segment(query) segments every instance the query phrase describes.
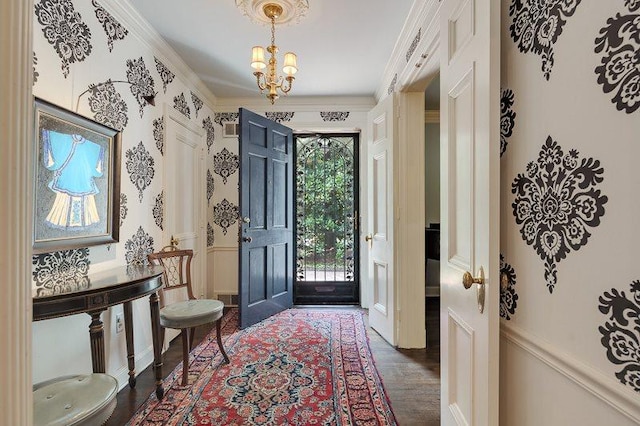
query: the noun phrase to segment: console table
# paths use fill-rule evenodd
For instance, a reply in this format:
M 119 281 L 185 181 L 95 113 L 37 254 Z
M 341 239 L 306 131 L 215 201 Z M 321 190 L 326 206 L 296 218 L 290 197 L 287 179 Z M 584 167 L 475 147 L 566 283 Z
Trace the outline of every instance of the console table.
M 134 351 L 132 301 L 139 298 L 149 295 L 156 384 L 156 394 L 159 400 L 163 397 L 162 376 L 161 332 L 159 320 L 159 308 L 157 291 L 161 288 L 163 267 L 154 265 L 148 266 L 136 266 L 120 267 L 90 275 L 88 285 L 77 289 L 66 289 L 62 291 L 52 291 L 48 294 L 33 296 L 33 320 L 38 321 L 81 313 L 86 313 L 92 317 L 89 327 L 93 373 L 105 373 L 104 327 L 101 318 L 101 313 L 111 306 L 123 304 L 128 365 L 129 369 L 129 387 L 135 387 L 135 358 Z

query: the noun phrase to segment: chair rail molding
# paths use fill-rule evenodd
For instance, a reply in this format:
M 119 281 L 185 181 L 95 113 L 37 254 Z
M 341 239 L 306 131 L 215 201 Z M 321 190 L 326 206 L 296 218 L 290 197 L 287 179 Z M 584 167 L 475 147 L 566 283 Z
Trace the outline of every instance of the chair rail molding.
M 32 31 L 33 0 L 3 0 L 0 5 L 0 94 L 4 102 L 0 103 L 0 127 L 3 131 L 3 141 L 0 145 L 0 157 L 4 163 L 0 170 L 0 198 L 12 202 L 4 202 L 0 208 L 0 238 L 3 243 L 0 252 L 0 280 L 5 284 L 3 296 L 0 301 L 0 388 L 7 390 L 0 399 L 0 424 L 9 425 L 32 424 L 32 401 L 31 318 L 32 314 L 30 277 L 31 257 L 31 194 L 32 116 L 33 112 Z
M 637 393 L 574 357 L 557 349 L 548 342 L 514 325 L 501 321 L 501 338 L 530 354 L 546 365 L 567 378 L 585 390 L 630 419 L 640 424 L 640 404 Z

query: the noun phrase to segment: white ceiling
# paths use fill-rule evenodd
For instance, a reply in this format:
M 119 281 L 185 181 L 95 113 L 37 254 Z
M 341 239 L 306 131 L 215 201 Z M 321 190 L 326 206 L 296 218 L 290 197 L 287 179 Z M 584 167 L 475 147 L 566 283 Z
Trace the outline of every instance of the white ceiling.
M 380 83 L 386 66 L 414 0 L 310 0 L 307 14 L 298 25 L 276 27 L 276 43 L 281 51 L 278 56 L 280 72 L 284 52 L 293 51 L 298 55 L 298 72 L 290 96 L 373 96 Z M 252 23 L 235 5 L 235 0 L 129 0 L 133 5 L 164 38 L 218 98 L 260 96 L 249 63 L 252 45 L 268 46 L 270 40 L 270 27 Z

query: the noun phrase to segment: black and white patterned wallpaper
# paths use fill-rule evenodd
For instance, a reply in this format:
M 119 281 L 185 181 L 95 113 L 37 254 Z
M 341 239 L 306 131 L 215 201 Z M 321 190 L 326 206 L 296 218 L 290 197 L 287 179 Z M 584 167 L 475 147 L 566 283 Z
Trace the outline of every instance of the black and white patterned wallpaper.
M 154 56 L 154 60 L 156 64 L 156 68 L 160 76 L 160 78 L 163 84 L 163 90 L 165 94 L 167 91 L 167 86 L 173 81 L 175 77 L 174 73 L 170 71 L 168 67 L 164 65 L 165 64 L 155 57 Z
M 278 123 L 288 122 L 292 120 L 295 114 L 295 112 L 265 112 L 265 117 L 270 120 L 274 121 Z
M 214 213 L 213 218 L 215 224 L 222 228 L 223 235 L 227 235 L 228 228 L 235 224 L 239 217 L 239 210 L 238 206 L 231 202 L 230 202 L 225 198 L 219 203 L 214 206 Z
M 525 333 L 531 333 L 553 344 L 554 349 L 620 382 L 620 386 L 640 393 L 640 281 L 634 268 L 640 231 L 636 218 L 640 199 L 637 195 L 636 159 L 640 154 L 640 122 L 636 117 L 640 108 L 640 0 L 587 1 L 581 0 L 509 0 L 503 4 L 502 27 L 502 56 L 503 64 L 501 100 L 501 248 L 501 270 L 514 279 L 501 293 L 501 316 Z M 577 393 L 569 398 L 587 401 Z
M 541 70 L 545 79 L 549 80 L 555 60 L 554 55 L 554 46 L 558 41 L 565 25 L 575 12 L 582 0 L 543 1 L 535 0 L 511 0 L 509 11 L 512 22 L 509 28 L 512 39 L 516 42 L 521 52 L 526 54 L 530 52 L 541 56 L 542 62 Z
M 619 369 L 614 376 L 623 384 L 640 393 L 640 280 L 635 280 L 630 285 L 630 293 L 628 297 L 625 291 L 612 288 L 599 297 L 599 310 L 607 319 L 598 329 L 601 335 L 601 343 L 606 350 L 606 358 Z
M 89 287 L 90 281 L 88 277 L 90 263 L 88 247 L 80 249 L 60 251 L 56 252 L 34 255 L 32 259 L 33 267 L 33 280 L 35 284 L 35 295 L 40 296 L 48 296 L 70 291 L 85 289 Z
M 121 228 L 126 218 L 128 213 L 128 209 L 127 204 L 128 200 L 126 194 L 122 193 L 120 195 L 120 215 L 119 213 L 120 220 L 120 224 Z
M 164 117 L 160 117 L 153 121 L 153 137 L 155 141 L 157 148 L 162 156 L 164 153 Z
M 500 300 L 500 316 L 506 320 L 510 320 L 516 311 L 518 298 L 515 287 L 516 283 L 516 274 L 513 266 L 506 262 L 502 253 L 500 256 L 500 273 L 501 277 Z M 504 276 L 505 283 L 502 282 Z
M 107 45 L 110 53 L 113 49 L 113 42 L 119 40 L 123 40 L 128 34 L 128 30 L 123 26 L 109 13 L 95 0 L 92 0 L 92 3 L 95 8 L 95 15 L 98 21 L 101 25 L 107 37 Z
M 35 53 L 34 51 L 33 54 L 33 83 L 36 84 L 39 76 L 39 73 L 36 68 L 36 67 L 38 63 L 38 59 Z
M 208 224 L 207 222 L 207 246 L 210 247 L 214 245 L 215 243 L 215 238 L 214 229 L 209 222 Z
M 141 57 L 137 59 L 130 59 L 126 61 L 126 73 L 127 79 L 131 84 L 129 87 L 139 106 L 140 117 L 142 117 L 146 106 L 150 105 L 144 98 L 144 96 L 151 96 L 155 94 L 155 84 L 150 72 L 145 65 L 144 59 Z
M 215 155 L 213 160 L 214 172 L 222 177 L 223 184 L 227 184 L 228 177 L 235 173 L 239 170 L 239 156 L 230 152 L 226 147 L 224 149 Z
M 88 100 L 91 111 L 95 120 L 100 123 L 118 130 L 122 130 L 127 126 L 129 119 L 127 113 L 129 108 L 109 78 L 105 83 L 89 84 L 90 94 Z
M 203 106 L 203 102 L 195 93 L 191 92 L 191 97 L 195 112 L 195 118 L 199 117 L 198 116 L 198 113 Z
M 328 122 L 339 122 L 346 121 L 349 116 L 350 112 L 346 111 L 326 111 L 320 112 L 321 121 Z
M 237 122 L 239 118 L 239 113 L 235 112 L 216 112 L 214 115 L 214 122 L 221 126 L 223 122 Z
M 91 32 L 88 25 L 84 22 L 80 13 L 75 10 L 74 3 L 70 0 L 41 0 L 35 4 L 35 13 L 45 38 L 57 53 L 61 61 L 61 67 L 64 78 L 68 77 L 70 64 L 85 61 L 91 53 L 93 48 L 91 41 Z
M 612 95 L 611 101 L 619 111 L 623 111 L 630 114 L 640 109 L 640 12 L 640 0 L 625 0 L 625 6 L 629 9 L 606 20 L 606 26 L 601 29 L 595 41 L 595 52 L 601 59 L 601 65 L 595 68 L 598 83 L 606 94 Z
M 571 149 L 565 153 L 560 145 L 549 136 L 541 149 L 537 159 L 528 163 L 525 173 L 518 174 L 512 185 L 512 193 L 516 195 L 512 207 L 516 222 L 520 227 L 520 232 L 523 240 L 533 247 L 544 263 L 544 275 L 548 291 L 552 293 L 557 282 L 557 265 L 571 253 L 586 245 L 593 229 L 600 225 L 608 198 L 600 192 L 604 169 L 600 166 L 600 161 L 589 157 L 581 158 L 577 149 Z
M 139 201 L 142 203 L 144 192 L 150 185 L 155 174 L 154 165 L 155 161 L 154 160 L 141 141 L 138 145 L 126 151 L 125 156 L 126 162 L 125 164 L 127 172 L 131 181 L 137 189 Z
M 154 218 L 155 224 L 162 230 L 165 228 L 163 227 L 164 221 L 164 190 L 156 196 L 154 204 L 152 211 L 152 214 Z
M 173 98 L 173 103 L 174 103 L 173 107 L 187 118 L 191 118 L 191 110 L 186 100 L 184 93 L 179 94 Z
M 501 111 L 500 134 L 500 156 L 502 157 L 506 151 L 509 137 L 512 135 L 515 124 L 516 113 L 512 109 L 515 97 L 513 91 L 509 89 L 501 89 Z
M 139 226 L 138 230 L 126 241 L 124 247 L 126 251 L 125 258 L 127 265 L 148 265 L 148 255 L 154 252 L 154 239 L 148 233 L 144 231 L 143 227 Z
M 209 205 L 214 194 L 215 188 L 213 175 L 212 175 L 210 170 L 207 170 L 206 183 L 207 204 Z
M 215 131 L 211 117 L 208 117 L 203 120 L 202 124 L 204 129 L 206 133 L 206 139 L 207 151 L 210 152 L 211 148 L 213 145 L 215 141 Z

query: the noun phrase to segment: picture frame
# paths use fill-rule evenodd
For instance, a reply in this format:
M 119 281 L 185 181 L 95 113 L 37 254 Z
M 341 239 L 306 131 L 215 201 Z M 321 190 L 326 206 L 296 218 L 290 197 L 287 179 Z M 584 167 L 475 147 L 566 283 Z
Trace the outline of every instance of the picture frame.
M 121 132 L 41 99 L 34 97 L 34 145 L 33 228 L 33 253 L 36 254 L 119 242 Z

